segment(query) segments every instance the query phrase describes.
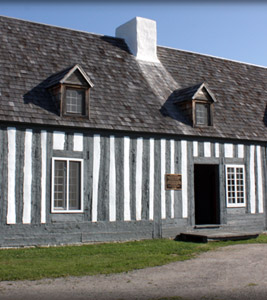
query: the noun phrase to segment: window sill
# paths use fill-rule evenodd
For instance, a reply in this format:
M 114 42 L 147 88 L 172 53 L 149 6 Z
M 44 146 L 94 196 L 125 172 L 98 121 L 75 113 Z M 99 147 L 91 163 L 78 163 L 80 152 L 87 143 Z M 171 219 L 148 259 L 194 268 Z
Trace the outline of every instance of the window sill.
M 89 119 L 89 116 L 88 115 L 76 114 L 68 114 L 64 113 L 62 116 L 62 117 L 67 118 L 73 118 L 71 119 L 75 118 L 78 118 Z
M 244 204 L 227 204 L 227 208 L 242 208 L 246 207 L 246 206 L 245 202 Z
M 70 211 L 62 210 L 52 210 L 51 213 L 54 214 L 82 214 L 85 212 L 82 210 L 68 210 Z
M 196 124 L 192 127 L 197 128 L 213 128 L 213 125 L 200 125 Z

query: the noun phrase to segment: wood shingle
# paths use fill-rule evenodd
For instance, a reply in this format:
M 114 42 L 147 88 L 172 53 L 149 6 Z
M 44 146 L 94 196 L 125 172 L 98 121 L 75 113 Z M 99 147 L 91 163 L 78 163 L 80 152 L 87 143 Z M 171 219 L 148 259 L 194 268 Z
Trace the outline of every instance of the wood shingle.
M 157 48 L 160 64 L 137 61 L 131 53 L 123 39 L 110 37 L 23 21 L 5 17 L 0 17 L 1 34 L 0 39 L 0 58 L 1 62 L 0 75 L 0 114 L 2 122 L 12 122 L 37 124 L 56 126 L 79 127 L 165 134 L 262 141 L 266 141 L 267 137 L 266 127 L 267 123 L 267 68 L 159 46 Z M 75 64 L 79 64 L 94 84 L 94 88 L 90 92 L 90 118 L 85 120 L 77 118 L 70 120 L 59 116 L 49 93 L 46 87 L 54 74 L 63 75 Z M 172 111 L 171 115 L 166 115 L 162 109 L 174 91 L 196 85 L 202 82 L 206 82 L 217 100 L 214 106 L 214 126 L 210 128 L 193 128 L 183 117 L 175 106 L 170 106 Z M 53 80 L 58 80 L 54 75 Z

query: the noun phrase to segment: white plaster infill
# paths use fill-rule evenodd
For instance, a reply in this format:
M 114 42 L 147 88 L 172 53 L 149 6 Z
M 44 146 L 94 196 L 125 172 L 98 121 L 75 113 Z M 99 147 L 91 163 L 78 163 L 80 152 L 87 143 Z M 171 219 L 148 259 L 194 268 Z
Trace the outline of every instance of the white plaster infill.
M 93 138 L 93 148 L 94 152 L 93 157 L 93 181 L 92 200 L 92 222 L 97 222 L 98 210 L 98 197 L 99 177 L 100 169 L 101 149 L 101 140 L 100 135 L 96 134 L 95 134 Z
M 130 201 L 130 138 L 125 136 L 124 139 L 124 185 L 124 221 L 129 221 L 131 220 Z
M 234 155 L 234 151 L 233 144 L 225 143 L 227 144 L 224 144 L 225 157 L 228 158 L 233 158 Z
M 165 182 L 166 164 L 166 141 L 165 139 L 161 139 L 161 178 L 161 217 L 162 219 L 166 219 L 166 197 Z
M 22 223 L 25 224 L 30 224 L 31 222 L 31 205 L 32 183 L 32 136 L 33 134 L 31 129 L 27 129 L 25 132 L 25 136 L 24 157 L 24 172 L 23 193 L 23 212 Z
M 215 157 L 220 157 L 220 147 L 219 143 L 215 143 Z
M 15 183 L 16 173 L 16 128 L 10 127 L 7 128 L 8 144 L 8 185 L 7 189 L 8 189 L 7 210 L 7 224 L 15 224 L 16 222 L 16 206 L 15 189 L 16 181 Z
M 41 222 L 42 224 L 46 223 L 46 188 L 47 180 L 46 176 L 47 166 L 47 131 L 41 131 L 41 159 L 41 185 Z
M 250 199 L 251 213 L 254 214 L 256 213 L 256 189 L 255 182 L 256 184 L 255 171 L 255 145 L 251 145 L 250 148 L 250 161 L 249 165 L 250 183 Z
M 211 157 L 211 146 L 210 142 L 204 142 L 204 156 L 207 157 Z
M 149 187 L 150 185 L 149 194 L 149 220 L 153 220 L 154 218 L 154 170 L 155 168 L 154 163 L 155 165 L 154 158 L 154 138 L 150 138 L 149 144 L 150 146 L 149 171 Z
M 65 140 L 65 134 L 64 132 L 54 131 L 53 134 L 53 149 L 56 150 L 64 150 Z
M 112 136 L 110 136 L 110 155 L 109 174 L 109 221 L 112 222 L 116 221 L 116 170 L 115 151 L 115 138 L 112 134 Z
M 188 193 L 187 189 L 188 185 L 188 180 L 187 176 L 188 176 L 187 150 L 187 141 L 183 140 L 181 142 L 181 153 L 182 171 L 182 212 L 182 216 L 183 218 L 187 218 L 188 216 Z
M 116 37 L 122 38 L 124 39 L 133 55 L 139 60 L 151 62 L 159 63 L 157 56 L 157 35 L 156 22 L 153 20 L 140 17 L 135 17 L 135 18 L 120 26 L 116 30 Z
M 141 220 L 142 216 L 142 172 L 143 146 L 143 139 L 141 138 L 137 138 L 137 144 L 136 163 L 136 221 Z

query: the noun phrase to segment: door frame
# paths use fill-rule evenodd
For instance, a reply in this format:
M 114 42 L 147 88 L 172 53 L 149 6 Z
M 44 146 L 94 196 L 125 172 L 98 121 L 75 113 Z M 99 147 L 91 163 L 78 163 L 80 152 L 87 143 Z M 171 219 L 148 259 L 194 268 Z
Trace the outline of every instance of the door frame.
M 196 225 L 195 220 L 195 198 L 194 177 L 194 166 L 197 165 L 217 165 L 218 167 L 218 201 L 220 208 L 219 216 L 220 222 L 221 223 L 217 225 L 222 225 L 227 223 L 227 215 L 225 199 L 225 182 L 224 165 L 224 161 L 218 158 L 211 158 L 195 157 L 192 162 L 191 168 L 192 172 L 191 179 L 190 181 L 193 188 L 189 189 L 191 190 L 191 196 L 190 207 L 191 211 L 190 216 L 190 222 L 191 226 L 195 226 Z

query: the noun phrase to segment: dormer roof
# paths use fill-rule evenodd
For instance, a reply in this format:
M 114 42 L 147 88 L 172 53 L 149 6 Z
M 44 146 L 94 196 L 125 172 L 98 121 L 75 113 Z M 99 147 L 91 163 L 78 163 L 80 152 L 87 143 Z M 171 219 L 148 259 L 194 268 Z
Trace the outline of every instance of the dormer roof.
M 174 103 L 180 103 L 185 101 L 196 100 L 196 99 L 211 102 L 217 102 L 216 98 L 215 97 L 208 87 L 206 83 L 203 82 L 198 84 L 181 89 L 175 90 L 174 93 Z
M 71 84 L 84 85 L 88 85 L 88 87 L 92 87 L 94 86 L 92 82 L 86 73 L 82 68 L 80 65 L 76 64 L 75 65 L 65 69 L 55 74 L 50 77 L 47 84 L 47 88 L 60 84 L 66 84 L 64 83 Z

